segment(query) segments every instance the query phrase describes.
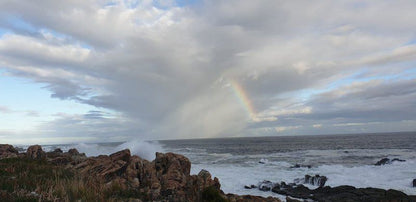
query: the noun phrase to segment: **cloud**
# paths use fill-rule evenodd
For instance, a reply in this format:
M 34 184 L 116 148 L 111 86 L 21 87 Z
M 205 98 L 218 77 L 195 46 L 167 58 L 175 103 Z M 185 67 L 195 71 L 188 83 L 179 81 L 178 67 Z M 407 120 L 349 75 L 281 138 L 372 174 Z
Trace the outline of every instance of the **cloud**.
M 303 1 L 203 1 L 195 5 L 162 4 L 143 1 L 131 4 L 126 1 L 105 2 L 99 1 L 73 1 L 64 3 L 48 0 L 33 2 L 1 1 L 0 6 L 1 19 L 0 26 L 10 31 L 0 38 L 0 65 L 7 69 L 9 75 L 28 78 L 33 82 L 42 83 L 51 93 L 52 98 L 70 100 L 92 106 L 91 111 L 80 114 L 68 114 L 42 126 L 39 130 L 46 130 L 51 136 L 61 130 L 63 135 L 74 136 L 83 131 L 92 137 L 115 135 L 121 139 L 125 137 L 174 138 L 211 137 L 285 133 L 289 131 L 307 134 L 333 132 L 328 127 L 335 124 L 383 122 L 396 123 L 397 128 L 412 129 L 400 121 L 413 119 L 415 106 L 414 71 L 416 50 L 413 42 L 416 31 L 414 4 L 412 0 L 404 0 L 397 3 L 388 1 L 338 1 L 321 0 L 317 2 Z M 229 86 L 230 79 L 240 82 L 256 111 L 256 120 L 252 119 Z M 9 19 L 16 19 L 30 26 L 30 32 L 20 29 Z

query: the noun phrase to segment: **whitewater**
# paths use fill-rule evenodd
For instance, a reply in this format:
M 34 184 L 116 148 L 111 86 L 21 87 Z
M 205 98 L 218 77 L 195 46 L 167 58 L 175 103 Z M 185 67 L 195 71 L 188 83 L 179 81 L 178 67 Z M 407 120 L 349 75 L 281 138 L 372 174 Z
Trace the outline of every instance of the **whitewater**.
M 245 185 L 255 185 L 264 180 L 291 183 L 297 178 L 301 178 L 307 175 L 325 175 L 328 179 L 325 185 L 331 186 L 350 185 L 361 188 L 368 187 L 399 190 L 410 195 L 416 195 L 416 188 L 412 186 L 412 180 L 416 178 L 416 132 L 407 132 L 405 133 L 364 134 L 346 135 L 306 136 L 272 137 L 229 138 L 213 139 L 200 139 L 153 141 L 132 141 L 121 143 L 76 144 L 60 145 L 44 145 L 44 150 L 52 150 L 59 147 L 65 150 L 74 147 L 90 156 L 96 156 L 102 154 L 109 154 L 126 148 L 130 149 L 132 153 L 148 160 L 154 159 L 156 152 L 172 152 L 182 154 L 189 158 L 192 164 L 191 174 L 196 174 L 202 169 L 208 170 L 213 176 L 219 178 L 222 190 L 226 193 L 245 194 L 285 198 L 272 192 L 264 192 L 257 189 L 244 189 Z M 397 158 L 405 160 L 404 162 L 395 162 L 380 166 L 373 165 L 382 158 Z M 303 165 L 299 168 L 294 168 L 295 164 Z M 304 184 L 311 188 L 317 188 L 312 185 Z

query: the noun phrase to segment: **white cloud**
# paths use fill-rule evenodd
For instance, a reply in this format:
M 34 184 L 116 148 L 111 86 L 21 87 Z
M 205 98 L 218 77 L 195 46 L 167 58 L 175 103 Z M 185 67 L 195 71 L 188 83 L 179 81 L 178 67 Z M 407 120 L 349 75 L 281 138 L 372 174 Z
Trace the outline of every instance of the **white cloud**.
M 131 137 L 135 135 L 150 138 L 176 138 L 251 135 L 252 129 L 273 128 L 264 133 L 298 131 L 308 134 L 308 129 L 318 129 L 323 133 L 332 124 L 384 121 L 395 122 L 397 126 L 405 127 L 400 121 L 409 119 L 408 107 L 414 107 L 412 80 L 405 80 L 402 75 L 408 72 L 414 79 L 415 45 L 409 43 L 416 34 L 415 8 L 413 0 L 404 0 L 399 2 L 381 1 L 274 1 L 270 0 L 252 1 L 203 1 L 198 6 L 178 7 L 173 3 L 154 5 L 152 1 L 142 1 L 134 3 L 126 1 L 115 1 L 113 5 L 100 1 L 70 1 L 65 3 L 49 0 L 33 2 L 0 1 L 0 25 L 12 31 L 0 37 L 0 63 L 11 75 L 29 78 L 34 82 L 43 83 L 55 98 L 71 100 L 120 113 L 120 117 L 101 120 L 87 119 L 81 114 L 73 114 L 42 126 L 42 130 L 63 124 L 62 120 L 81 121 L 70 127 L 61 127 L 68 131 L 87 131 L 92 136 L 109 135 L 102 131 L 90 131 L 90 127 L 106 127 L 106 120 L 118 122 L 111 131 Z M 239 82 L 256 110 L 256 114 L 251 119 L 230 88 L 224 87 L 227 79 L 234 79 Z M 32 26 L 35 30 L 21 30 L 6 20 L 11 17 L 18 18 Z M 97 117 L 97 113 L 86 113 L 87 117 Z M 387 80 L 383 77 L 399 77 L 395 80 Z M 72 137 L 76 132 L 64 133 Z

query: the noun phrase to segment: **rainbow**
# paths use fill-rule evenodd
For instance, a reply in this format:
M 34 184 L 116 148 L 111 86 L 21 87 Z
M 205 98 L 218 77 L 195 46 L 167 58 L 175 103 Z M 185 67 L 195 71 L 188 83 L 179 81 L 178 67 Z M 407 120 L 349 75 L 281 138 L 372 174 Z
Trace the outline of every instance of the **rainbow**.
M 230 83 L 235 94 L 239 99 L 240 102 L 244 108 L 247 112 L 251 119 L 251 120 L 255 120 L 256 118 L 256 112 L 253 106 L 251 101 L 248 96 L 246 91 L 244 89 L 236 80 L 230 79 Z

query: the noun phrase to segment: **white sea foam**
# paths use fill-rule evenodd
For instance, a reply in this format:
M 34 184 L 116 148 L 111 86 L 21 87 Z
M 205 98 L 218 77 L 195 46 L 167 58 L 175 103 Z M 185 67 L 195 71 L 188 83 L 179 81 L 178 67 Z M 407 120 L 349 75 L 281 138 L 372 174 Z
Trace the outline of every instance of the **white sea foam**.
M 416 191 L 411 184 L 416 175 L 416 160 L 409 160 L 405 162 L 395 162 L 389 165 L 377 166 L 368 165 L 349 167 L 341 165 L 325 165 L 314 167 L 310 169 L 306 168 L 300 168 L 292 169 L 287 167 L 288 163 L 282 162 L 270 162 L 266 164 L 251 164 L 251 166 L 231 165 L 224 165 L 201 164 L 193 165 L 191 173 L 196 174 L 201 169 L 205 169 L 211 172 L 214 177 L 218 177 L 221 183 L 223 191 L 227 193 L 248 194 L 263 196 L 273 196 L 283 198 L 283 197 L 271 192 L 265 192 L 255 189 L 245 189 L 244 185 L 256 184 L 261 181 L 265 180 L 269 180 L 273 182 L 293 182 L 294 179 L 303 177 L 307 174 L 311 175 L 320 174 L 328 177 L 327 185 L 331 186 L 350 185 L 357 187 L 371 187 L 387 189 L 396 189 L 402 191 L 407 194 L 415 195 Z M 306 185 L 311 188 L 316 188 L 316 186 Z
M 115 152 L 125 149 L 129 149 L 132 155 L 137 155 L 145 159 L 150 160 L 154 160 L 156 152 L 164 152 L 163 146 L 156 141 L 141 141 L 135 140 L 137 141 L 131 141 L 120 144 L 116 146 L 112 145 L 102 144 L 97 144 L 81 143 L 73 145 L 68 145 L 61 148 L 65 151 L 71 148 L 76 148 L 79 152 L 84 153 L 88 156 L 108 155 Z
M 130 149 L 130 150 L 132 154 L 140 156 L 142 158 L 149 160 L 153 160 L 155 157 L 155 153 L 158 152 L 164 152 L 164 150 L 161 144 L 160 144 L 156 141 L 131 141 L 122 144 L 116 147 L 116 151 L 124 149 Z

